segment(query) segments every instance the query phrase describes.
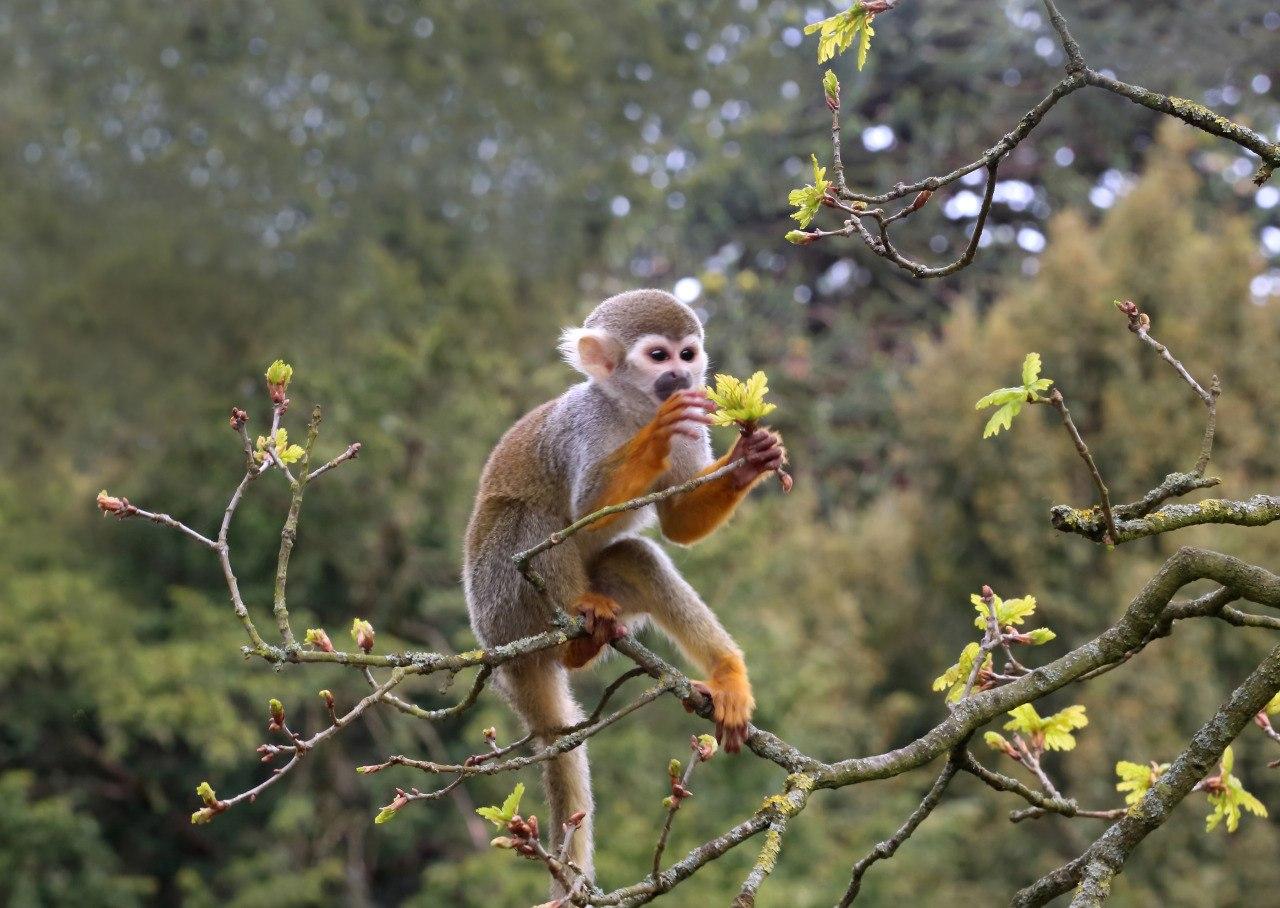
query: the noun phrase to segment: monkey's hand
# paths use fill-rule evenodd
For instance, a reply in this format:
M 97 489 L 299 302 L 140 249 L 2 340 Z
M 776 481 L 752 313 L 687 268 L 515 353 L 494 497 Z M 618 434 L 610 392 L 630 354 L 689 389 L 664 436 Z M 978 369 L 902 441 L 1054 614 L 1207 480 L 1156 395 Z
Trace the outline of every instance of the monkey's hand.
M 667 468 L 671 442 L 674 435 L 682 435 L 695 439 L 700 437 L 704 427 L 711 424 L 710 412 L 715 409 L 715 405 L 700 388 L 675 392 L 661 404 L 654 418 L 634 438 L 629 446 L 629 454 L 631 458 L 645 463 L 661 472 Z
M 739 489 L 748 487 L 763 475 L 778 469 L 786 463 L 786 452 L 779 435 L 767 429 L 758 428 L 749 433 L 741 436 L 728 456 L 728 461 L 732 462 L 745 457 L 747 462 L 733 471 L 731 475 L 734 483 Z
M 711 699 L 713 705 L 717 740 L 729 754 L 739 752 L 748 735 L 749 721 L 755 705 L 744 662 L 740 656 L 731 655 L 720 659 L 707 682 L 694 681 L 693 686 L 701 693 Z
M 593 510 L 627 501 L 648 492 L 660 475 L 668 469 L 673 436 L 682 435 L 697 439 L 711 421 L 709 414 L 715 407 L 702 390 L 685 390 L 673 394 L 661 404 L 654 418 L 613 454 L 606 465 L 608 482 Z M 615 513 L 592 524 L 593 529 L 603 528 L 621 516 Z
M 611 598 L 587 591 L 575 605 L 574 610 L 585 617 L 589 635 L 569 640 L 562 660 L 564 665 L 571 669 L 581 668 L 590 663 L 606 645 L 628 633 L 627 628 L 617 621 L 619 605 Z

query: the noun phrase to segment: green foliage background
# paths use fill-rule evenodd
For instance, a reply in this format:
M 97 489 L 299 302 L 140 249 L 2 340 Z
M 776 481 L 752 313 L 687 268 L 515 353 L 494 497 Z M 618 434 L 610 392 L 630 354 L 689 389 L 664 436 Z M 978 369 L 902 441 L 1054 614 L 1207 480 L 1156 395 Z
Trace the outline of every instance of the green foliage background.
M 232 792 L 259 780 L 266 698 L 279 697 L 304 729 L 324 722 L 319 688 L 351 702 L 357 678 L 324 669 L 275 673 L 237 657 L 240 635 L 208 553 L 152 525 L 102 521 L 91 502 L 101 486 L 208 529 L 239 474 L 229 406 L 248 406 L 262 432 L 261 368 L 279 355 L 295 364 L 294 415 L 325 405 L 324 453 L 361 439 L 365 453 L 309 494 L 290 577 L 296 627 L 325 626 L 336 641 L 356 614 L 374 622 L 380 647 L 471 647 L 458 576 L 461 532 L 483 457 L 509 423 L 571 379 L 554 355 L 555 332 L 613 290 L 699 277 L 715 368 L 741 375 L 768 370 L 798 484 L 785 500 L 768 484 L 727 530 L 676 557 L 747 650 L 763 724 L 822 758 L 878 751 L 913 739 L 944 715 L 930 682 L 974 635 L 969 595 L 987 582 L 1006 598 L 1031 593 L 1059 638 L 1036 653 L 1051 657 L 1105 625 L 1175 544 L 1203 543 L 1274 565 L 1276 532 L 1203 528 L 1106 552 L 1048 527 L 1050 503 L 1087 503 L 1092 488 L 1051 414 L 1034 407 L 1011 431 L 984 443 L 973 402 L 1039 350 L 1121 501 L 1195 460 L 1203 410 L 1185 386 L 1128 333 L 1110 300 L 1128 296 L 1153 316 L 1153 331 L 1201 378 L 1216 369 L 1224 385 L 1215 466 L 1230 496 L 1274 486 L 1280 397 L 1275 380 L 1279 301 L 1252 295 L 1249 280 L 1266 269 L 1257 235 L 1278 209 L 1257 209 L 1231 149 L 1173 128 L 1156 139 L 1153 117 L 1113 97 L 1073 96 L 1001 170 L 1035 194 L 1028 207 L 998 203 L 980 264 L 943 283 L 920 286 L 847 245 L 787 246 L 787 193 L 828 150 L 820 72 L 799 30 L 820 12 L 789 3 L 239 2 L 160 4 L 18 0 L 0 10 L 0 467 L 0 891 L 10 905 L 522 905 L 545 891 L 538 868 L 491 849 L 473 804 L 498 803 L 511 781 L 479 782 L 453 801 L 415 806 L 384 827 L 371 819 L 409 771 L 358 777 L 352 767 L 401 750 L 455 760 L 481 747 L 481 728 L 517 731 L 497 700 L 433 729 L 381 714 L 316 753 L 292 780 L 204 827 L 188 823 L 200 779 Z M 868 65 L 839 59 L 850 182 L 877 187 L 959 164 L 1007 128 L 1057 75 L 1033 48 L 1048 32 L 1030 2 L 906 4 L 880 22 Z M 1114 761 L 1167 760 L 1269 644 L 1263 633 L 1185 626 L 1134 664 L 1043 706 L 1085 702 L 1091 719 L 1072 754 L 1047 757 L 1049 769 L 1082 804 L 1114 806 Z M 1274 2 L 1113 4 L 1064 3 L 1087 53 L 1122 76 L 1201 99 L 1267 131 L 1280 118 L 1275 91 L 1248 88 L 1255 73 L 1278 82 Z M 994 902 L 1084 846 L 1091 821 L 1007 824 L 1009 803 L 962 778 L 928 825 L 865 883 L 867 904 L 961 904 Z M 1120 906 L 1238 904 L 1277 885 L 1275 823 L 1248 817 L 1234 836 L 1204 836 L 1202 803 L 1187 804 L 1126 869 L 1113 900 Z M 701 726 L 668 702 L 593 741 L 603 882 L 638 879 L 661 821 L 667 762 Z M 791 831 L 761 905 L 829 905 L 843 888 L 849 863 L 898 824 L 930 782 L 925 774 L 820 796 Z M 699 773 L 667 853 L 676 855 L 742 817 L 780 784 L 780 771 L 748 757 L 717 758 Z M 246 599 L 265 617 L 285 490 L 260 483 L 243 509 L 233 541 Z M 1236 773 L 1275 813 L 1280 806 L 1267 743 L 1251 729 L 1236 746 Z M 718 904 L 745 871 L 746 851 L 715 863 L 667 901 Z M 914 241 L 943 255 L 965 241 L 940 192 L 913 222 Z M 1117 186 L 1144 174 L 1105 215 L 1087 202 L 1091 187 Z M 858 138 L 874 125 L 891 126 L 897 144 L 874 154 Z M 1017 247 L 1023 227 L 1048 235 L 1043 255 Z M 617 662 L 582 679 L 583 698 L 595 697 Z

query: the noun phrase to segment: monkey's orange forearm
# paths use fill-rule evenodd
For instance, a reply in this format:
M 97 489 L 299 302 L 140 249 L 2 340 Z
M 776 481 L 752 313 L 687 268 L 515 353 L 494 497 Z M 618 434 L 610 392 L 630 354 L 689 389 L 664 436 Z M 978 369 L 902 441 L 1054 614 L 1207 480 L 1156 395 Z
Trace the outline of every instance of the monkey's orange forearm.
M 662 432 L 658 417 L 611 455 L 604 467 L 610 479 L 591 509 L 595 510 L 632 499 L 648 492 L 657 480 L 669 468 L 670 437 Z M 593 528 L 603 527 L 620 515 L 612 515 L 594 523 Z
M 671 541 L 681 544 L 690 544 L 705 537 L 727 520 L 758 479 L 740 487 L 732 472 L 694 489 L 661 502 L 658 507 L 662 532 Z M 697 475 L 706 475 L 728 464 L 733 451 L 714 462 Z

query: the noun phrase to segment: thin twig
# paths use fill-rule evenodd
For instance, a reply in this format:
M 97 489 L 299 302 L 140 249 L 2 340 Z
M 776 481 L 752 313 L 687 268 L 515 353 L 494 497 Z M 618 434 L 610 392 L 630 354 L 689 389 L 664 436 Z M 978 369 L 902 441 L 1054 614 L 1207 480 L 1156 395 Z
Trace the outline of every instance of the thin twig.
M 512 560 L 523 573 L 532 558 L 561 543 L 581 530 L 609 516 L 638 509 L 690 491 L 721 478 L 747 463 L 744 457 L 726 464 L 711 472 L 697 476 L 686 482 L 620 503 L 603 507 L 584 516 L 551 535 L 530 549 L 519 552 L 512 556 Z
M 946 788 L 961 766 L 961 758 L 953 754 L 947 761 L 941 772 L 920 803 L 891 837 L 880 842 L 853 865 L 850 882 L 839 903 L 839 908 L 845 908 L 853 902 L 860 892 L 862 879 L 867 871 L 875 862 L 892 857 L 901 845 L 906 841 L 937 806 Z
M 667 811 L 662 829 L 656 844 L 651 864 L 652 875 L 656 876 L 660 872 L 661 858 L 666 846 L 675 815 L 686 797 L 672 795 L 671 804 Z M 698 751 L 696 747 L 692 750 L 692 755 L 684 769 L 679 781 L 681 788 L 687 790 L 695 767 L 701 762 L 698 758 Z
M 293 751 L 293 756 L 286 765 L 276 770 L 265 780 L 252 788 L 233 797 L 218 801 L 218 813 L 245 801 L 255 801 L 257 796 L 292 771 L 305 755 L 316 746 L 337 733 L 382 699 L 407 676 L 402 670 L 396 670 L 388 680 L 361 700 L 350 710 L 328 726 L 306 740 L 295 739 L 297 745 L 275 746 L 272 751 Z
M 1058 389 L 1054 387 L 1049 397 L 1049 402 L 1059 413 L 1063 423 L 1072 439 L 1078 453 L 1087 466 L 1100 497 L 1101 506 L 1109 537 L 1110 544 L 1118 544 L 1120 538 L 1111 509 L 1109 491 L 1088 448 L 1075 425 L 1065 404 L 1064 398 Z
M 574 732 L 558 737 L 536 753 L 496 763 L 445 764 L 415 759 L 400 755 L 390 757 L 382 763 L 365 767 L 364 771 L 369 774 L 394 765 L 408 766 L 432 774 L 492 775 L 515 770 L 550 760 L 579 746 L 596 733 L 655 700 L 670 690 L 673 682 L 669 681 L 646 690 L 635 700 L 610 715 Z
M 325 473 L 335 468 L 345 462 L 357 457 L 362 449 L 362 443 L 356 442 L 349 445 L 344 452 L 305 476 L 307 482 L 313 481 Z

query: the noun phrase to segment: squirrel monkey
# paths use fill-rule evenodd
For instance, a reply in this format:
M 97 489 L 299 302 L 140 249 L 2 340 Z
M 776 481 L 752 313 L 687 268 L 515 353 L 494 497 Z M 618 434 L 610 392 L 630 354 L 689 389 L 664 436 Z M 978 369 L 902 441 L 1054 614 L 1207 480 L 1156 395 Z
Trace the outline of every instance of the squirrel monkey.
M 599 305 L 580 327 L 565 330 L 560 345 L 562 355 L 588 379 L 524 416 L 500 440 L 484 467 L 466 537 L 464 584 L 472 628 L 483 646 L 502 644 L 549 629 L 543 604 L 515 568 L 511 557 L 593 510 L 687 481 L 745 456 L 746 463 L 720 478 L 657 504 L 601 520 L 540 555 L 536 564 L 554 601 L 585 616 L 591 635 L 501 666 L 494 676 L 498 689 L 543 745 L 584 717 L 570 690 L 568 671 L 587 665 L 612 640 L 652 619 L 707 676 L 698 686 L 713 701 L 717 736 L 726 751 L 737 752 L 745 739 L 754 701 L 740 648 L 659 546 L 638 533 L 656 520 L 667 539 L 680 544 L 694 543 L 721 525 L 760 478 L 783 464 L 785 453 L 779 438 L 763 428 L 738 439 L 731 451 L 713 462 L 707 428 L 714 405 L 704 394 L 706 364 L 703 328 L 694 311 L 663 290 L 638 290 L 615 295 Z M 552 809 L 552 831 L 578 810 L 587 815 L 573 839 L 571 860 L 592 877 L 592 799 L 585 745 L 543 763 L 544 788 Z

